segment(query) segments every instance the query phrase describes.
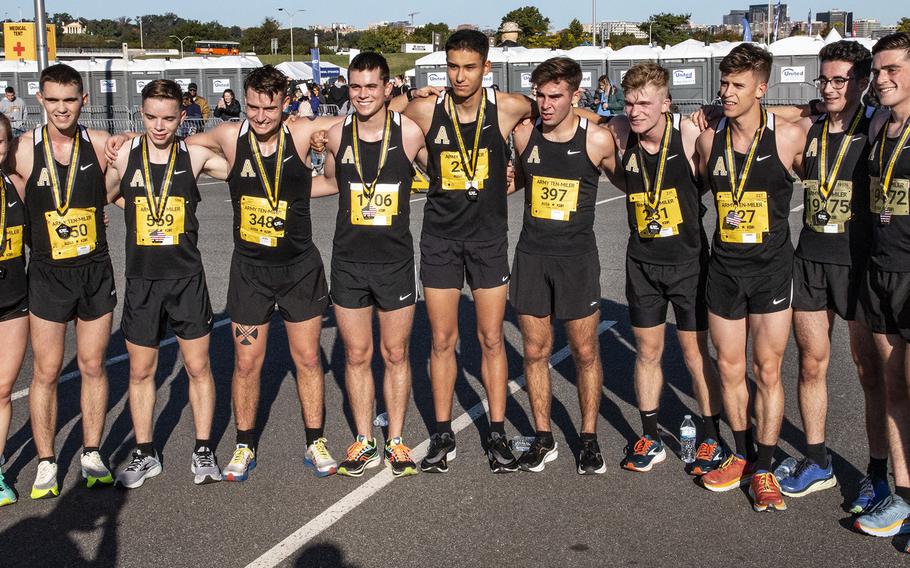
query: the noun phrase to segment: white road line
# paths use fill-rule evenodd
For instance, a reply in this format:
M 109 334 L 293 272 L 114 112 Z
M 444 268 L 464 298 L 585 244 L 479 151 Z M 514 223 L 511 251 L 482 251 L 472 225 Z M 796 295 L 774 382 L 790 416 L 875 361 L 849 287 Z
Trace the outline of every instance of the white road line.
M 205 182 L 197 183 L 197 186 L 203 186 L 219 184 L 225 184 L 228 182 L 224 181 L 222 181 L 218 180 L 220 181 Z
M 248 565 L 247 568 L 271 568 L 281 563 L 347 514 L 395 480 L 390 469 L 385 468 L 356 488 Z M 467 427 L 475 420 L 486 413 L 489 403 L 484 399 L 451 422 L 453 432 L 457 433 Z M 570 347 L 566 345 L 550 357 L 550 368 L 570 357 Z M 429 444 L 428 438 L 412 450 L 412 458 L 416 463 L 425 457 Z M 522 388 L 525 379 L 523 375 L 509 382 L 508 387 L 510 396 Z M 613 327 L 617 321 L 601 321 L 597 329 L 598 336 Z
M 598 205 L 602 204 L 626 197 L 624 194 L 620 195 L 609 198 L 596 202 L 595 205 Z
M 428 198 L 424 197 L 420 197 L 422 198 L 417 198 L 410 200 L 410 203 L 421 202 L 419 201 L 424 201 Z
M 804 208 L 804 204 L 801 204 L 796 207 L 791 209 L 791 213 L 800 211 Z
M 128 360 L 129 356 L 127 352 L 113 357 L 105 361 L 105 367 L 110 366 Z M 62 375 L 59 380 L 58 384 L 64 383 L 80 376 L 80 372 L 78 369 Z M 12 394 L 11 399 L 13 401 L 28 396 L 30 388 L 26 388 Z M 160 341 L 159 349 L 177 342 L 177 338 L 173 336 Z M 213 330 L 217 328 L 221 327 L 230 323 L 230 319 L 226 318 L 216 321 L 213 325 Z

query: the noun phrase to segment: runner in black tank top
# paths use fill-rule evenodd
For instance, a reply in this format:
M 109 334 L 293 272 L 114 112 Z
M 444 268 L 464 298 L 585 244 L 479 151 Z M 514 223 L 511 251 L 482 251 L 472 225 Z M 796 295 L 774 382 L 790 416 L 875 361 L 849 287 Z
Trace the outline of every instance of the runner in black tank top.
M 573 113 L 572 104 L 578 100 L 582 73 L 578 63 L 568 58 L 560 57 L 545 61 L 533 71 L 531 79 L 536 86 L 541 116 L 534 124 L 521 124 L 515 130 L 514 141 L 519 160 L 517 180 L 525 189 L 523 225 L 513 264 L 509 299 L 518 315 L 523 338 L 525 371 L 536 431 L 535 442 L 518 458 L 519 466 L 526 471 L 539 472 L 559 454 L 550 426 L 550 376 L 548 362 L 553 342 L 553 318 L 563 319 L 576 367 L 582 419 L 580 428 L 582 444 L 578 457 L 578 474 L 598 474 L 607 471 L 595 433 L 602 380 L 597 324 L 600 317 L 600 265 L 593 228 L 600 167 L 612 176 L 616 175 L 615 147 L 610 132 L 593 126 Z

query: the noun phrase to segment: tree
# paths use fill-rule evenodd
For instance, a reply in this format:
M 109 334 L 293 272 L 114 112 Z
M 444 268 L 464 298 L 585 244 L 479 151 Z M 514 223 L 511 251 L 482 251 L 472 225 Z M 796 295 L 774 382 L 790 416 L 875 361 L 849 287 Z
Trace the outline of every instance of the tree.
M 906 33 L 910 32 L 910 18 L 906 17 L 902 17 L 897 23 L 897 31 L 900 32 Z
M 562 49 L 571 49 L 585 42 L 587 38 L 582 25 L 578 19 L 573 19 L 567 28 L 561 31 L 558 35 L 558 47 Z
M 623 33 L 621 34 L 612 34 L 607 41 L 607 45 L 613 49 L 618 50 L 629 45 L 638 45 L 647 43 L 647 39 L 637 38 L 634 34 L 628 33 Z
M 517 24 L 521 31 L 519 35 L 519 42 L 522 43 L 531 38 L 536 38 L 541 39 L 545 37 L 549 29 L 550 19 L 543 16 L 537 7 L 530 6 L 526 6 L 521 8 L 510 11 L 502 18 L 501 24 L 508 22 L 513 22 Z
M 432 43 L 434 33 L 437 34 L 440 47 L 444 45 L 451 33 L 449 26 L 442 22 L 438 23 L 429 23 L 423 26 L 416 28 L 409 38 L 412 43 Z
M 364 32 L 360 37 L 358 41 L 358 48 L 364 51 L 374 51 L 384 53 L 392 53 L 399 52 L 402 44 L 407 42 L 407 36 L 404 30 L 400 27 L 382 26 Z
M 241 39 L 241 49 L 247 51 L 254 51 L 258 53 L 270 53 L 271 38 L 279 37 L 280 26 L 274 18 L 267 17 L 260 26 L 248 28 L 243 31 L 243 35 Z
M 674 45 L 689 38 L 689 34 L 687 28 L 690 18 L 690 14 L 681 14 L 659 13 L 661 14 L 652 15 L 649 20 L 639 25 L 639 29 L 646 33 L 651 33 L 652 43 L 659 45 Z

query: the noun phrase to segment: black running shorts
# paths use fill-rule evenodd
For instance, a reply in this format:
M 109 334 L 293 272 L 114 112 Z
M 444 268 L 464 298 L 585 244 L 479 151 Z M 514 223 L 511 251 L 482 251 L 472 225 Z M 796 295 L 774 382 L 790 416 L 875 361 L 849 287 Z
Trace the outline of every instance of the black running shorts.
M 832 310 L 840 317 L 846 320 L 856 320 L 856 313 L 861 289 L 864 283 L 864 270 L 848 266 L 811 261 L 795 256 L 793 268 L 793 309 L 799 311 L 811 311 Z
M 709 311 L 721 317 L 732 320 L 745 318 L 748 314 L 765 314 L 778 312 L 790 308 L 793 294 L 792 265 L 788 265 L 786 269 L 772 272 L 763 275 L 743 277 L 730 275 L 717 269 L 714 261 L 708 263 L 706 290 L 706 300 Z
M 19 299 L 5 305 L 0 305 L 0 322 L 7 321 L 27 316 L 29 312 L 28 305 L 28 295 L 26 294 L 19 298 Z
M 512 271 L 509 294 L 511 304 L 518 313 L 540 317 L 551 316 L 564 320 L 581 319 L 599 311 L 601 297 L 599 256 L 597 250 L 574 256 L 549 256 L 530 254 L 516 249 Z
M 375 306 L 383 310 L 390 311 L 416 304 L 418 293 L 415 264 L 413 258 L 398 262 L 388 263 L 369 263 L 351 262 L 333 258 L 331 264 L 331 300 L 333 304 L 345 308 L 354 309 Z
M 210 333 L 212 328 L 213 313 L 207 289 L 204 272 L 194 276 L 182 279 L 152 280 L 141 278 L 127 279 L 121 327 L 126 340 L 137 345 L 147 347 L 157 347 L 165 334 L 168 323 L 177 337 L 187 340 L 197 339 Z
M 420 273 L 422 285 L 426 288 L 455 288 L 460 290 L 466 281 L 471 289 L 495 288 L 504 285 L 509 281 L 508 248 L 508 241 L 506 237 L 489 241 L 458 241 L 437 237 L 424 233 L 420 241 L 421 260 Z
M 634 327 L 645 328 L 654 327 L 665 323 L 668 305 L 672 303 L 678 331 L 702 331 L 707 329 L 707 309 L 705 300 L 706 258 L 702 257 L 682 265 L 664 265 L 645 263 L 626 257 L 626 296 L 629 306 L 631 323 Z
M 870 266 L 866 273 L 865 284 L 861 292 L 862 304 L 862 317 L 868 326 L 874 333 L 887 334 L 898 334 L 910 342 L 910 273 L 904 272 L 889 272 L 880 270 L 874 266 Z
M 115 284 L 111 260 L 106 257 L 102 260 L 71 267 L 56 266 L 38 261 L 30 262 L 28 267 L 29 309 L 32 314 L 39 318 L 52 322 L 65 323 L 77 317 L 82 320 L 92 321 L 114 311 L 117 301 Z

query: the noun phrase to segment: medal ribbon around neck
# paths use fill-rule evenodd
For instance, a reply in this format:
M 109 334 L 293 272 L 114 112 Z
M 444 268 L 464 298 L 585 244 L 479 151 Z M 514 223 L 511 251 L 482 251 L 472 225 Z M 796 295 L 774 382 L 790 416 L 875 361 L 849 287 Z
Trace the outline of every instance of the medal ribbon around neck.
M 653 210 L 657 209 L 659 205 L 662 189 L 662 184 L 666 167 L 666 160 L 671 140 L 673 127 L 673 120 L 672 115 L 668 113 L 663 113 L 666 121 L 661 141 L 661 147 L 655 180 L 652 188 L 647 170 L 640 139 L 637 149 L 646 197 L 648 206 Z
M 745 191 L 746 184 L 757 149 L 761 137 L 767 123 L 767 111 L 762 107 L 760 124 L 755 132 L 745 161 L 739 176 L 739 181 L 737 184 L 734 152 L 732 136 L 732 128 L 729 124 L 726 126 L 725 147 L 725 156 L 728 166 L 728 178 L 731 189 L 731 193 L 734 203 L 738 205 Z
M 141 151 L 143 170 L 147 199 L 153 220 L 158 221 L 163 217 L 165 211 L 171 185 L 176 162 L 178 142 L 176 140 L 172 142 L 170 154 L 165 171 L 160 190 L 156 196 L 152 179 L 147 139 L 147 136 L 143 135 L 141 145 Z
M 460 159 L 466 175 L 471 183 L 474 181 L 479 155 L 480 140 L 485 112 L 485 91 L 478 107 L 475 126 L 475 133 L 473 145 L 473 150 L 470 155 L 470 164 L 467 158 L 467 154 L 462 135 L 460 130 L 458 118 L 454 102 L 451 96 L 448 97 L 448 104 L 449 114 L 458 144 Z
M 887 171 L 883 170 L 884 150 L 888 127 L 891 123 L 891 118 L 889 118 L 888 123 L 884 126 L 882 139 L 879 150 L 879 174 L 882 180 L 881 186 L 884 196 L 888 193 L 894 169 L 903 148 L 910 136 L 910 117 L 906 120 L 903 126 L 901 135 L 888 160 Z
M 352 144 L 355 169 L 363 187 L 363 192 L 364 196 L 368 201 L 372 199 L 375 193 L 375 189 L 388 157 L 388 151 L 391 135 L 391 131 L 392 111 L 386 111 L 386 115 L 383 133 L 379 162 L 375 177 L 372 182 L 368 184 L 365 179 L 363 173 L 363 168 L 360 156 L 358 130 L 358 119 L 356 113 L 352 119 Z
M 852 137 L 857 128 L 864 113 L 864 107 L 860 105 L 851 121 L 849 129 L 842 140 L 834 163 L 829 173 L 827 163 L 827 144 L 830 119 L 830 115 L 826 116 L 823 126 L 821 144 L 818 172 L 819 178 L 819 189 L 823 200 L 827 201 L 831 191 L 836 184 L 838 174 L 845 156 L 852 141 Z
M 46 125 L 42 128 L 42 143 L 56 209 L 60 216 L 64 216 L 68 211 L 74 187 L 76 175 L 79 170 L 81 128 L 77 127 L 77 131 L 72 144 L 65 189 L 65 195 L 61 196 L 59 174 L 48 133 L 48 129 Z
M 286 138 L 284 126 L 282 125 L 279 131 L 277 151 L 275 152 L 276 159 L 274 183 L 269 179 L 263 162 L 259 144 L 251 128 L 248 132 L 249 141 L 254 157 L 261 182 L 268 201 L 274 212 L 279 210 L 279 194 L 280 186 L 283 170 L 283 155 L 286 142 Z
M 0 255 L 4 252 L 6 244 L 7 203 L 6 198 L 7 192 L 7 186 L 5 180 L 5 175 L 0 171 Z

